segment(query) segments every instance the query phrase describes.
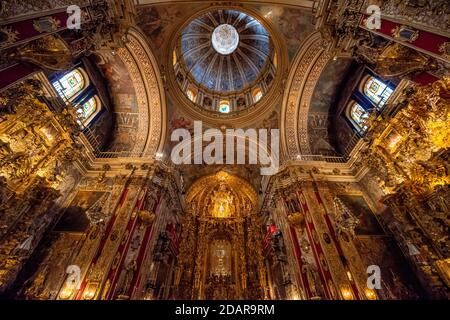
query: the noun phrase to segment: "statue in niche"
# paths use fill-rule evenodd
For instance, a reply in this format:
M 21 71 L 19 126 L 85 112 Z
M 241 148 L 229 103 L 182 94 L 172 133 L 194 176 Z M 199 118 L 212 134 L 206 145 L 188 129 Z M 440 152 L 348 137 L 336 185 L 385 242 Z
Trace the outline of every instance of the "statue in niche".
M 9 142 L 7 142 L 0 138 L 0 159 L 2 159 L 6 157 L 10 154 L 14 152 L 13 151 L 10 146 Z
M 109 204 L 110 194 L 108 193 L 104 193 L 100 198 L 100 199 L 95 202 L 86 212 L 86 214 L 93 223 L 97 223 L 106 219 L 107 212 L 103 212 L 103 208 L 105 207 L 109 208 Z M 86 204 L 87 206 L 87 201 Z
M 126 268 L 122 271 L 123 279 L 123 280 L 119 288 L 119 295 L 126 296 L 130 288 L 135 272 L 137 269 L 137 264 L 136 260 L 132 260 L 127 264 Z
M 0 118 L 2 115 L 15 114 L 18 107 L 21 106 L 24 101 L 24 98 L 33 98 L 42 94 L 42 84 L 39 80 L 33 79 L 28 79 L 23 82 L 3 92 L 0 98 Z
M 31 174 L 31 165 L 30 158 L 23 152 L 16 153 L 12 153 L 0 160 L 0 164 L 1 170 L 0 172 L 7 176 L 11 177 L 12 182 L 15 183 L 20 182 L 24 179 Z
M 1 176 L 0 177 L 0 218 L 2 215 L 2 211 L 3 213 L 6 208 L 6 203 L 9 197 L 8 196 L 7 181 L 5 177 Z
M 136 251 L 139 247 L 141 242 L 141 238 L 140 235 L 137 235 L 132 239 L 131 244 L 130 246 L 132 251 Z
M 25 296 L 30 299 L 38 298 L 43 300 L 48 299 L 50 295 L 47 289 L 46 288 L 45 289 L 49 270 L 48 264 L 45 264 L 43 269 L 38 273 L 36 277 L 33 281 L 31 286 L 25 290 Z
M 306 274 L 308 281 L 309 286 L 311 293 L 312 299 L 321 299 L 323 296 L 323 288 L 321 285 L 321 281 L 317 272 L 317 271 L 314 266 L 307 261 L 303 256 L 302 259 L 303 264 L 302 271 L 302 272 Z
M 410 295 L 409 292 L 407 288 L 400 279 L 393 271 L 391 268 L 390 272 L 392 277 L 393 287 L 395 291 L 395 295 L 397 299 L 408 299 Z
M 224 218 L 233 217 L 235 209 L 233 203 L 234 197 L 228 189 L 224 183 L 221 183 L 217 191 L 213 194 L 212 201 L 213 205 L 211 215 L 218 218 Z
M 92 240 L 93 240 L 97 238 L 100 233 L 101 235 L 105 227 L 105 222 L 104 220 L 100 220 L 100 221 L 91 225 L 91 229 L 89 233 L 89 239 Z

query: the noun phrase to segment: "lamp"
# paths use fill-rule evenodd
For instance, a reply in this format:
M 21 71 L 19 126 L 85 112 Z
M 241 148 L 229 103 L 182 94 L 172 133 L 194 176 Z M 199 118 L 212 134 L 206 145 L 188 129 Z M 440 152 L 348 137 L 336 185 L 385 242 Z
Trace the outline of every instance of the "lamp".
M 366 288 L 365 290 L 365 294 L 368 300 L 377 300 L 377 296 L 374 290 L 372 289 Z
M 354 300 L 354 297 L 352 291 L 349 287 L 349 286 L 346 285 L 341 287 L 341 293 L 344 300 Z

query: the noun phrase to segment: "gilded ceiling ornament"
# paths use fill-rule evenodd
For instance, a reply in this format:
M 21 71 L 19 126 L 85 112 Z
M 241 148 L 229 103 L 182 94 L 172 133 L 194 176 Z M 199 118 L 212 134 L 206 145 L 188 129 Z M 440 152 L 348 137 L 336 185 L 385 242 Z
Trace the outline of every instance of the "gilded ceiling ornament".
M 22 61 L 26 61 L 42 67 L 46 69 L 55 71 L 62 70 L 67 70 L 72 68 L 73 61 L 73 57 L 68 46 L 63 39 L 56 35 L 49 35 L 33 41 L 19 48 L 17 53 L 12 54 L 12 58 Z
M 419 36 L 419 31 L 412 28 L 411 27 L 402 25 L 403 26 L 398 26 L 395 28 L 391 30 L 391 33 L 394 38 L 400 40 L 408 42 L 414 42 Z
M 33 26 L 35 30 L 41 33 L 50 33 L 55 31 L 60 27 L 61 23 L 60 21 L 54 18 L 49 16 L 50 17 L 42 17 L 38 19 L 33 21 Z
M 445 59 L 450 60 L 450 42 L 445 42 L 440 46 L 439 51 L 442 52 L 442 55 Z
M 428 70 L 436 68 L 436 66 L 430 58 L 416 51 L 398 43 L 393 43 L 384 48 L 377 58 L 375 70 L 379 75 L 385 78 L 390 78 L 403 76 L 410 73 L 424 70 Z
M 14 30 L 10 27 L 4 26 L 6 27 L 0 27 L 0 48 L 3 48 L 15 43 L 18 39 L 19 33 L 17 30 Z

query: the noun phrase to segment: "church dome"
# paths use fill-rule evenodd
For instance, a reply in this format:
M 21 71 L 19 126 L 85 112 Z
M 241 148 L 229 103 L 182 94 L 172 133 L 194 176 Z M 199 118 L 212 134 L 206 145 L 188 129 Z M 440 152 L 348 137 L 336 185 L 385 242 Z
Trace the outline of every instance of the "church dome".
M 227 113 L 240 110 L 258 102 L 267 91 L 275 75 L 276 67 L 274 62 L 275 54 L 270 34 L 260 21 L 248 14 L 234 9 L 214 9 L 193 18 L 182 29 L 174 53 L 174 69 L 180 87 L 191 101 L 207 109 Z

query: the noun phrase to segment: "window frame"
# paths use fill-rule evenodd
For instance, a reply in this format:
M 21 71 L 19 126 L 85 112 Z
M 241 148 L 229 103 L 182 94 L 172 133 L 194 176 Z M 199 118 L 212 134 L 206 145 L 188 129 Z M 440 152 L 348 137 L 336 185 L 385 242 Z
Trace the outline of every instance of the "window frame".
M 231 105 L 229 100 L 220 100 L 219 105 L 218 111 L 223 114 L 227 114 L 231 112 Z M 226 112 L 222 112 L 221 110 L 222 106 L 225 106 L 223 105 L 227 105 L 228 109 L 228 111 Z
M 261 88 L 257 87 L 259 88 L 255 88 L 252 93 L 252 97 L 253 103 L 257 103 L 261 100 L 263 96 L 263 92 L 262 92 Z
M 353 116 L 353 111 L 355 107 L 359 106 L 364 112 L 367 116 L 368 118 L 369 114 L 369 111 L 362 106 L 358 101 L 352 99 L 348 104 L 346 110 L 346 115 L 348 119 L 352 124 L 355 129 L 356 129 L 358 133 L 364 133 L 369 129 L 367 126 L 363 127 Z
M 369 74 L 364 77 L 360 83 L 359 90 L 364 97 L 378 110 L 382 110 L 392 95 L 395 89 L 391 86 L 389 82 L 386 82 L 374 75 Z M 384 89 L 381 91 L 380 96 L 381 97 L 379 101 L 375 101 L 373 97 L 378 96 L 373 93 L 368 93 L 369 89 L 368 90 L 368 85 L 370 81 L 374 81 L 384 86 Z M 385 95 L 386 90 L 388 90 L 391 92 L 389 94 Z M 384 101 L 383 99 L 386 95 L 386 99 Z
M 81 124 L 85 127 L 87 127 L 92 121 L 98 115 L 102 109 L 102 102 L 98 94 L 95 94 L 78 105 L 82 106 L 80 107 L 83 108 L 84 108 L 84 104 L 91 100 L 92 99 L 94 99 L 96 106 L 95 110 L 92 114 L 82 121 L 81 120 Z
M 58 96 L 62 98 L 65 102 L 67 104 L 77 99 L 90 84 L 90 82 L 89 78 L 87 74 L 82 67 L 78 67 L 74 69 L 73 69 L 66 73 L 64 75 L 53 81 L 51 83 L 56 92 L 57 92 Z M 68 98 L 65 94 L 66 93 L 62 93 L 55 87 L 55 83 L 59 84 L 61 88 L 65 88 L 64 87 L 61 82 L 61 80 L 69 76 L 74 73 L 79 73 L 83 82 L 83 84 L 78 91 Z M 66 90 L 68 89 L 62 89 L 62 91 Z

